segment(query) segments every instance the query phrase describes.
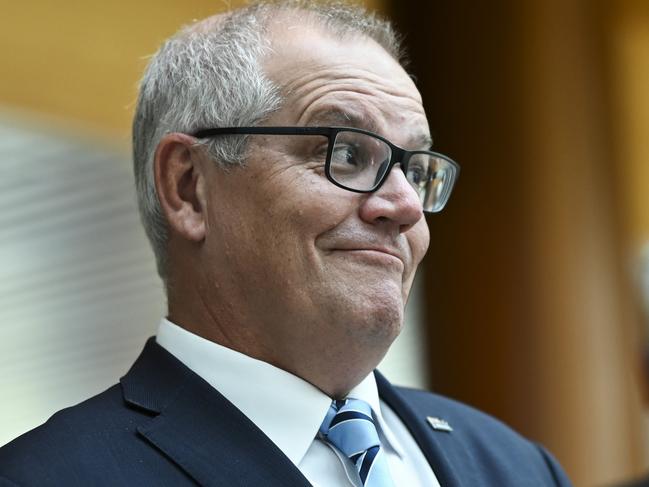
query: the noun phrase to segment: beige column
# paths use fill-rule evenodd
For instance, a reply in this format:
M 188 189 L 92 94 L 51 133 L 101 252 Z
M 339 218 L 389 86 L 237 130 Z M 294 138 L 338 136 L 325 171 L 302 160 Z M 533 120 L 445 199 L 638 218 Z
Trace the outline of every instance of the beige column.
M 246 0 L 215 1 L 211 0 L 136 1 L 122 0 L 81 2 L 70 0 L 54 1 L 44 0 L 31 0 L 28 4 L 12 1 L 1 2 L 0 29 L 0 52 L 2 56 L 2 81 L 0 85 L 0 106 L 16 108 L 21 111 L 31 111 L 37 116 L 54 115 L 90 130 L 102 131 L 110 138 L 128 147 L 132 114 L 137 93 L 137 84 L 147 62 L 147 58 L 156 51 L 162 41 L 171 35 L 182 25 L 204 17 L 246 4 Z M 364 4 L 370 8 L 382 10 L 384 0 L 365 0 Z

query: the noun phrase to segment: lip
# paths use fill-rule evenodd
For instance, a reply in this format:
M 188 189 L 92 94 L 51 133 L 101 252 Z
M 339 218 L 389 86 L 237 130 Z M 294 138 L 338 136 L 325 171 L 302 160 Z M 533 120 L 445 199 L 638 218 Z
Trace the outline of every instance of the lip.
M 396 258 L 402 265 L 406 266 L 404 260 L 398 252 L 392 249 L 379 247 L 360 247 L 356 248 L 336 248 L 331 250 L 335 252 L 343 252 L 356 253 L 371 258 L 375 258 L 383 260 L 388 259 L 392 261 Z

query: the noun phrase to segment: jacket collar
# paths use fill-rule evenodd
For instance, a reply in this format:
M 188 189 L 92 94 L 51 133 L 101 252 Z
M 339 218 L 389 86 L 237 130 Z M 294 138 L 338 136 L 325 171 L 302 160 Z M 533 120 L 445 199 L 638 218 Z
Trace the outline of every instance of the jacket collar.
M 262 485 L 272 487 L 310 485 L 294 464 L 244 415 L 217 391 L 150 338 L 140 356 L 126 375 L 120 380 L 124 399 L 128 405 L 140 410 L 148 416 L 137 428 L 139 434 L 168 457 L 201 485 Z M 411 403 L 376 370 L 375 375 L 380 397 L 396 412 L 411 433 L 427 459 L 441 485 L 451 487 L 480 484 L 479 480 L 467 478 L 460 480 L 458 476 L 471 476 L 463 467 L 474 463 L 456 431 L 450 434 L 433 431 L 427 423 L 425 414 L 412 408 Z M 444 416 L 443 411 L 430 410 L 425 413 L 434 416 Z
M 138 433 L 167 456 L 201 485 L 224 485 L 309 486 L 308 482 L 293 463 L 244 415 L 217 391 L 156 343 L 155 338 L 151 338 L 130 371 L 120 380 L 124 399 L 131 406 L 142 410 L 150 416 L 137 427 Z
M 375 370 L 375 375 L 380 396 L 398 415 L 410 432 L 425 456 L 440 484 L 445 487 L 453 487 L 481 485 L 483 480 L 473 477 L 473 470 L 466 468 L 474 463 L 470 453 L 458 432 L 449 433 L 436 431 L 428 424 L 426 415 L 444 417 L 444 410 L 432 410 L 428 404 L 415 410 L 412 406 L 412 397 L 408 401 L 401 392 L 387 381 L 379 372 Z M 430 397 L 427 393 L 421 392 L 421 394 Z

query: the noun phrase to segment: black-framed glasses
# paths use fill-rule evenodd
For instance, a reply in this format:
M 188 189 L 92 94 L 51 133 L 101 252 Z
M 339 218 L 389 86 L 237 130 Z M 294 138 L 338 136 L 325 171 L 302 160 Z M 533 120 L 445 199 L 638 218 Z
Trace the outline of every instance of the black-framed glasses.
M 211 128 L 200 130 L 192 134 L 195 138 L 205 138 L 223 135 L 284 135 L 319 136 L 327 138 L 328 142 L 326 148 L 317 153 L 324 164 L 325 174 L 331 183 L 346 190 L 359 193 L 371 193 L 377 191 L 386 180 L 394 165 L 399 164 L 408 181 L 418 194 L 424 210 L 428 212 L 440 212 L 447 202 L 459 173 L 459 165 L 447 156 L 435 152 L 423 150 L 409 151 L 395 145 L 386 139 L 370 131 L 349 127 L 275 127 L 259 126 L 257 127 L 239 127 Z

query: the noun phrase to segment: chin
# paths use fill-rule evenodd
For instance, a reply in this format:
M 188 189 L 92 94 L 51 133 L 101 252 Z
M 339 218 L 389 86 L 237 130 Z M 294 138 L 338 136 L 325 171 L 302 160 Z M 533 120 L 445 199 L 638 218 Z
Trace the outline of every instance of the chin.
M 344 279 L 338 280 L 338 285 L 333 287 L 318 288 L 318 312 L 325 316 L 329 326 L 343 339 L 349 339 L 358 343 L 391 344 L 401 331 L 404 317 L 404 304 L 402 283 L 395 280 L 373 279 L 361 275 L 349 280 L 347 275 Z M 344 285 L 339 284 L 344 281 Z
M 403 313 L 400 309 L 398 313 L 393 310 L 390 313 L 386 312 L 374 313 L 372 319 L 374 326 L 369 326 L 374 330 L 374 334 L 377 339 L 380 338 L 389 345 L 395 340 L 400 333 L 403 327 Z
M 350 333 L 354 338 L 363 342 L 369 345 L 388 347 L 400 333 L 403 325 L 404 312 L 403 311 L 403 304 L 400 295 L 391 295 L 388 299 L 376 299 L 376 296 L 361 303 L 355 303 L 353 318 L 349 321 L 351 326 Z

